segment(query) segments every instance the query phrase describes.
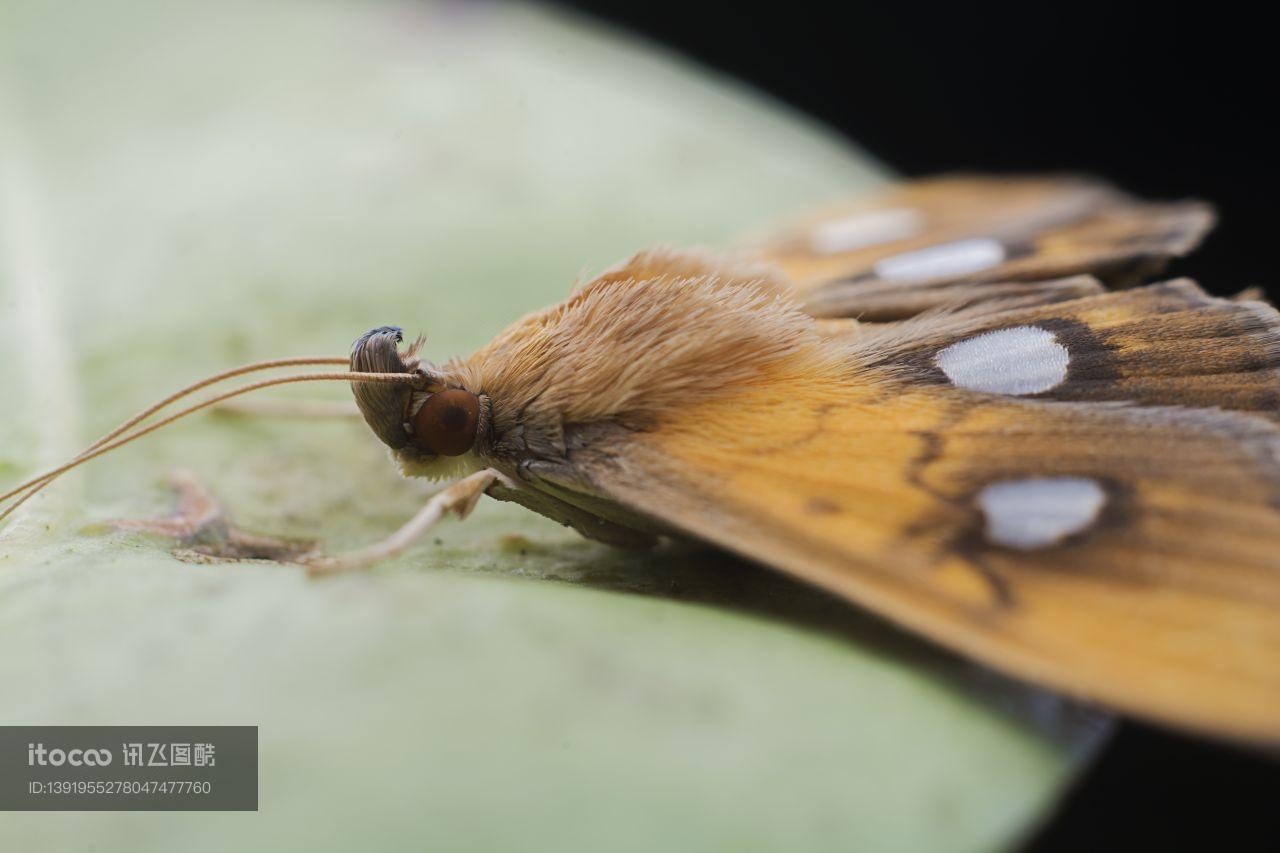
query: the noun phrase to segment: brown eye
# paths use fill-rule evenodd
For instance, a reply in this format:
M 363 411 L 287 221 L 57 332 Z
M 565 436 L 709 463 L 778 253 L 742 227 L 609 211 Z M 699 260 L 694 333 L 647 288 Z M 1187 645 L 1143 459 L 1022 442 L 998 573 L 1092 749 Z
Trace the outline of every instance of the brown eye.
M 424 452 L 446 456 L 459 456 L 468 452 L 474 444 L 479 416 L 479 401 L 475 395 L 463 389 L 449 389 L 431 395 L 412 418 L 410 424 L 414 444 Z

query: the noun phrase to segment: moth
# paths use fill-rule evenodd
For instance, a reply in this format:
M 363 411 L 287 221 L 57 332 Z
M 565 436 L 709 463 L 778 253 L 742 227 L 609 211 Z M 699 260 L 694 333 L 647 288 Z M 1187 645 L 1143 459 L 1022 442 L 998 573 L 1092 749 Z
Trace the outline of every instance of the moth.
M 706 542 L 816 585 L 990 667 L 1149 720 L 1228 738 L 1280 743 L 1280 314 L 1254 295 L 1217 299 L 1186 279 L 1139 284 L 1199 242 L 1214 222 L 1211 208 L 1197 202 L 1147 203 L 1085 178 L 952 176 L 899 185 L 876 197 L 796 221 L 722 254 L 659 248 L 641 252 L 584 284 L 561 303 L 518 320 L 483 349 L 438 365 L 428 361 L 392 327 L 373 329 L 356 340 L 349 358 L 267 362 L 266 367 L 340 362 L 349 369 L 254 382 L 155 421 L 160 408 L 216 381 L 260 369 L 256 364 L 217 375 L 152 406 L 63 466 L 18 486 L 4 500 L 21 502 L 70 468 L 213 402 L 281 381 L 350 380 L 358 410 L 404 474 L 450 483 L 388 540 L 349 555 L 281 554 L 321 574 L 367 566 L 399 551 L 450 513 L 465 517 L 482 495 L 519 504 L 609 545 L 644 548 L 671 537 Z M 217 515 L 197 505 L 161 529 L 188 536 Z

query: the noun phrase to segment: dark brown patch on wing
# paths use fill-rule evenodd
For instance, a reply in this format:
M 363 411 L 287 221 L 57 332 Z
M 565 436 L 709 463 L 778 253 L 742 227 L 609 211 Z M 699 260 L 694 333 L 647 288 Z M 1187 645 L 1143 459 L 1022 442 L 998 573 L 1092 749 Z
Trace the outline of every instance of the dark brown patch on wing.
M 805 511 L 812 515 L 834 515 L 840 513 L 840 506 L 833 501 L 823 497 L 815 497 L 807 501 L 805 505 Z
M 949 380 L 936 364 L 936 355 L 945 347 L 984 333 L 1021 326 L 1039 327 L 1052 332 L 1068 353 L 1067 377 L 1059 386 L 1030 396 L 1050 400 L 1128 403 L 1137 405 L 1218 408 L 1256 413 L 1280 421 L 1280 314 L 1262 302 L 1213 298 L 1189 280 L 1176 280 L 1125 291 L 1098 293 L 1075 300 L 1002 310 L 962 311 L 927 321 L 923 318 L 904 321 L 900 332 L 893 332 L 895 324 L 871 327 L 863 357 L 869 366 L 893 368 L 929 385 L 950 386 Z

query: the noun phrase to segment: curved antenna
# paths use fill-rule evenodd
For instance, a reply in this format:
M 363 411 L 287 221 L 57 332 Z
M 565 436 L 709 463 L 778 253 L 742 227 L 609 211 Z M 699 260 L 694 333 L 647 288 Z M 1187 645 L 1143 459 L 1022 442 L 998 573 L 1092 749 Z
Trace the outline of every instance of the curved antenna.
M 174 402 L 210 385 L 232 378 L 249 373 L 289 366 L 344 365 L 349 363 L 347 359 L 336 357 L 290 357 L 252 363 L 213 374 L 184 387 L 142 410 L 101 437 L 74 457 L 76 459 L 97 448 Z M 1 495 L 0 504 L 32 484 L 36 477 Z M 15 509 L 16 505 L 0 516 L 1 520 Z
M 0 521 L 63 474 L 97 457 L 107 453 L 185 417 L 229 399 L 269 387 L 307 381 L 331 381 L 416 384 L 422 380 L 417 374 L 348 372 L 297 374 L 249 383 L 195 403 L 153 423 L 129 432 L 130 428 L 165 406 L 212 383 L 255 370 L 268 369 L 261 365 L 280 366 L 284 363 L 298 364 L 290 359 L 250 365 L 210 377 L 171 395 L 118 426 L 67 462 L 23 482 L 0 495 L 0 504 L 17 497 L 16 501 L 0 513 Z M 335 363 L 334 359 L 310 359 L 303 363 Z
M 146 408 L 125 421 L 90 445 L 80 455 L 89 452 L 106 443 L 148 417 L 176 401 L 213 384 L 248 373 L 283 367 L 326 365 L 349 365 L 349 359 L 337 357 L 293 357 L 252 363 L 211 375 L 188 385 Z M 4 500 L 6 496 L 0 496 L 0 501 Z

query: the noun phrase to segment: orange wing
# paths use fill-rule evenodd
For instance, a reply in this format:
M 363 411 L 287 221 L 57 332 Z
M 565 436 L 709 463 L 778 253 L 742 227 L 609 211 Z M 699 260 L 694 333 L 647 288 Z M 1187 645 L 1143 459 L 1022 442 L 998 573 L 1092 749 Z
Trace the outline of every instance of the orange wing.
M 1184 282 L 1024 309 L 923 318 L 878 329 L 834 323 L 826 329 L 847 347 L 842 361 L 798 359 L 775 367 L 753 384 L 691 402 L 645 431 L 582 427 L 557 486 L 644 516 L 820 585 L 993 667 L 1154 720 L 1234 737 L 1280 742 L 1280 430 L 1275 423 L 1280 318 L 1266 305 L 1215 300 Z
M 1081 178 L 1006 178 L 954 176 L 901 184 L 879 196 L 805 218 L 753 244 L 756 252 L 779 268 L 799 286 L 809 312 L 821 317 L 857 317 L 870 320 L 901 319 L 932 307 L 1033 293 L 1045 301 L 1084 295 L 1066 284 L 1046 289 L 1025 284 L 1089 272 L 1113 284 L 1128 284 L 1159 271 L 1171 257 L 1182 255 L 1197 245 L 1214 222 L 1211 208 L 1199 202 L 1142 203 L 1106 185 Z

